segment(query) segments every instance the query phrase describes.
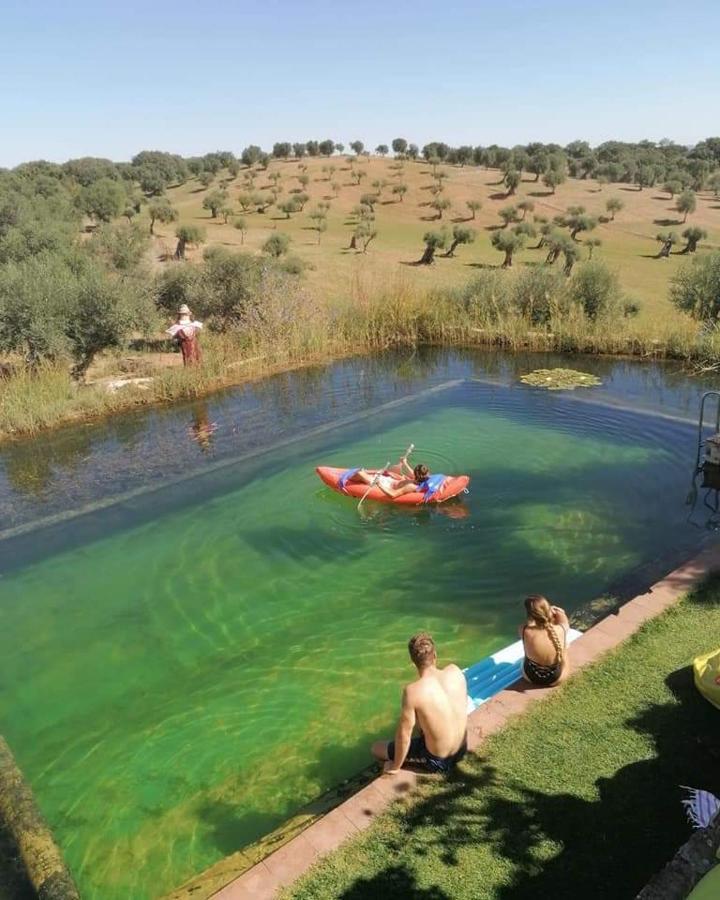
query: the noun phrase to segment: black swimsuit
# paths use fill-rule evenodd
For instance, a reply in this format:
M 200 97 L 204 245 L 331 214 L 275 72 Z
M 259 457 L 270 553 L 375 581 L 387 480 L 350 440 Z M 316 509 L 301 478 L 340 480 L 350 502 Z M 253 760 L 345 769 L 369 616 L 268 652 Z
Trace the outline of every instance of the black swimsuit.
M 562 672 L 562 659 L 558 660 L 554 665 L 542 665 L 525 656 L 523 668 L 527 679 L 532 683 L 539 686 L 548 686 L 555 683 L 559 679 Z M 528 626 L 523 626 L 523 639 L 525 628 Z

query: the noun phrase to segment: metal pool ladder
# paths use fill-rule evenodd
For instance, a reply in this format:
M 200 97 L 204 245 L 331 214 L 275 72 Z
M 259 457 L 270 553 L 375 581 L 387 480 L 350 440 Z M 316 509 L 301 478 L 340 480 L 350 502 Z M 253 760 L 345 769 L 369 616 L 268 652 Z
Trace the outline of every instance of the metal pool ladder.
M 696 465 L 696 471 L 702 469 L 705 464 L 720 466 L 720 391 L 712 390 L 704 393 L 701 399 L 698 426 L 698 435 Z M 706 403 L 710 398 L 714 398 L 716 402 L 714 429 L 713 433 L 709 438 L 703 439 L 703 431 L 705 427 L 705 417 Z M 700 463 L 704 447 L 705 449 L 705 463 Z

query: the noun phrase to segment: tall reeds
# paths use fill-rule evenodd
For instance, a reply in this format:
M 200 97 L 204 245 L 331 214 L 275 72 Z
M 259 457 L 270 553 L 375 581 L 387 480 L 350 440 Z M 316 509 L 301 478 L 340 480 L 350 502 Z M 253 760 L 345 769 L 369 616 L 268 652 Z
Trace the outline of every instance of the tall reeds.
M 486 270 L 461 289 L 422 291 L 400 276 L 386 285 L 355 279 L 345 296 L 334 301 L 320 301 L 301 285 L 268 279 L 241 327 L 219 333 L 207 332 L 202 336 L 203 365 L 195 368 L 172 366 L 162 370 L 146 383 L 109 393 L 105 385 L 82 385 L 72 381 L 67 363 L 48 363 L 32 369 L 19 367 L 0 381 L 0 437 L 29 434 L 66 422 L 99 416 L 137 405 L 197 397 L 224 386 L 280 370 L 356 354 L 423 345 L 505 348 L 509 351 L 524 350 L 628 355 L 704 362 L 720 358 L 720 335 L 700 328 L 691 318 L 645 321 L 625 315 L 618 297 L 612 297 L 591 316 L 572 297 L 572 282 L 543 274 L 513 273 Z

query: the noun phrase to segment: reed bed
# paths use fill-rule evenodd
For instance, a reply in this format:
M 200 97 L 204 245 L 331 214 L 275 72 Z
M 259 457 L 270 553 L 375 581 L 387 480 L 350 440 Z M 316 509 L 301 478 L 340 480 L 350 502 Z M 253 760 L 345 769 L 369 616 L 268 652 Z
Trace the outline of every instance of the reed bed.
M 71 379 L 69 366 L 63 359 L 31 368 L 16 365 L 0 382 L 0 438 L 32 434 L 62 424 L 107 415 L 130 407 L 198 397 L 223 387 L 303 365 L 396 348 L 416 348 L 423 345 L 503 348 L 511 351 L 525 351 L 629 355 L 643 358 L 684 360 L 697 367 L 712 366 L 720 356 L 720 338 L 715 330 L 705 331 L 689 318 L 648 322 L 623 315 L 618 307 L 591 318 L 581 306 L 551 297 L 541 297 L 542 316 L 521 291 L 521 275 L 498 279 L 506 274 L 489 271 L 462 289 L 422 291 L 401 277 L 383 286 L 356 278 L 345 297 L 326 301 L 312 297 L 302 285 L 268 284 L 240 328 L 203 334 L 203 365 L 196 368 L 169 367 L 161 370 L 148 383 L 111 392 L 103 384 L 80 384 Z

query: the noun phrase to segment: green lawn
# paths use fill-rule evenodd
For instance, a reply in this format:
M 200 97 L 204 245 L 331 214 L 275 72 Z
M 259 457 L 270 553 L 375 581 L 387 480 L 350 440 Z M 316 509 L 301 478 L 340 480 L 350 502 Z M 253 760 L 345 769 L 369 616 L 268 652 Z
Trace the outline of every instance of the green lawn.
M 296 898 L 423 898 L 427 900 L 510 900 L 552 898 L 619 900 L 632 897 L 691 834 L 680 801 L 682 784 L 720 792 L 720 714 L 696 692 L 692 680 L 691 659 L 720 643 L 720 579 L 716 579 L 649 624 L 611 655 L 564 686 L 555 695 L 488 741 L 483 755 L 467 759 L 450 781 L 425 784 L 412 800 L 399 803 L 360 837 L 321 863 L 287 895 Z

